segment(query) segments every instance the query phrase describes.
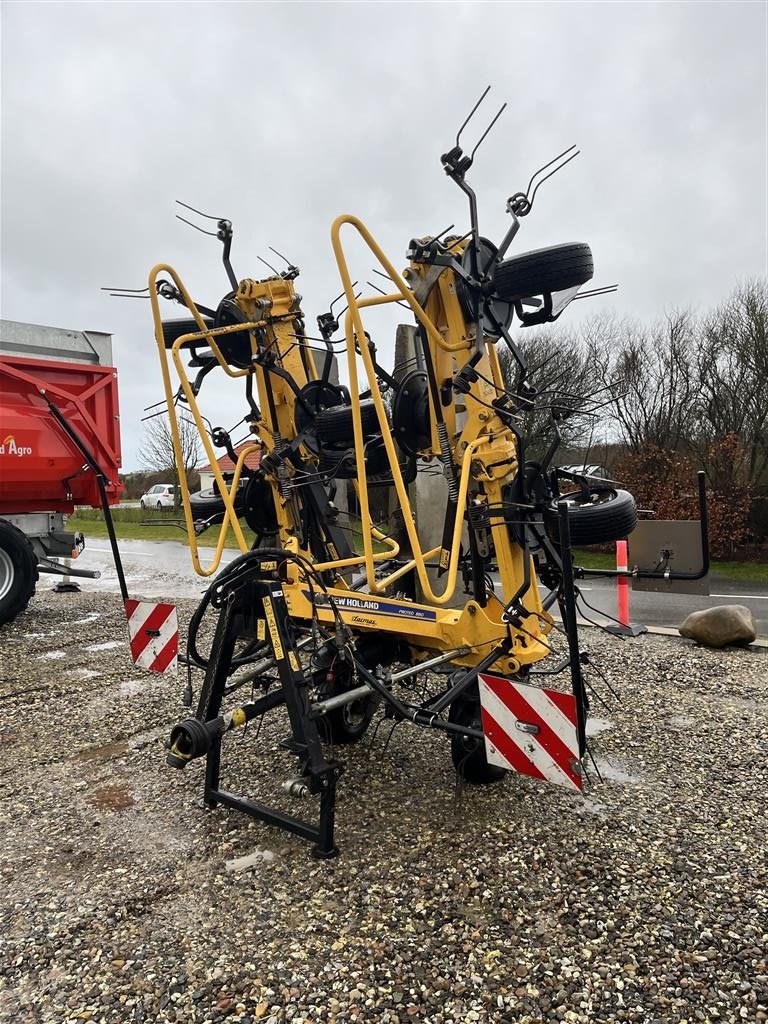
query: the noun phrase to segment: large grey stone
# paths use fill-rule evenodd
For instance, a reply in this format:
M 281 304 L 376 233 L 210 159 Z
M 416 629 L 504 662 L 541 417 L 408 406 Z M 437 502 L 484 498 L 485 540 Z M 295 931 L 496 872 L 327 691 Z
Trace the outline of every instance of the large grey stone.
M 724 605 L 690 613 L 679 626 L 681 636 L 692 639 L 705 646 L 718 648 L 730 645 L 744 645 L 752 643 L 756 637 L 756 624 L 752 613 L 747 607 L 739 605 Z

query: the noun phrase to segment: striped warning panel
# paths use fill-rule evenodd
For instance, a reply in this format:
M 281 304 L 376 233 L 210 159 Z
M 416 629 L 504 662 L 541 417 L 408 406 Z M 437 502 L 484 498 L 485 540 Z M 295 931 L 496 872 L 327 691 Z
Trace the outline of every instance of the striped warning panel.
M 576 698 L 572 695 L 490 675 L 479 675 L 482 721 L 488 762 L 512 771 L 581 791 L 583 786 L 578 744 Z
M 150 671 L 163 672 L 176 668 L 179 642 L 178 623 L 176 606 L 168 603 L 157 603 L 128 599 L 125 603 L 132 657 L 135 664 Z

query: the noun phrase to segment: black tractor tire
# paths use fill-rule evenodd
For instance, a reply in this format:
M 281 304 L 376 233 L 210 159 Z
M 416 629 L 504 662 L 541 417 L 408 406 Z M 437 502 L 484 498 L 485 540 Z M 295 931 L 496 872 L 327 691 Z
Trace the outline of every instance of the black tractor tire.
M 487 761 L 484 741 L 456 734 L 451 734 L 451 754 L 454 767 L 460 778 L 465 782 L 472 785 L 485 785 L 497 782 L 503 779 L 506 773 L 505 769 L 491 764 Z M 476 688 L 452 702 L 449 713 L 449 721 L 458 724 L 475 729 L 482 729 L 481 711 L 479 693 Z
M 594 271 L 592 253 L 589 245 L 585 243 L 568 243 L 531 251 L 503 261 L 496 266 L 493 282 L 493 293 L 504 301 L 511 302 L 548 293 L 563 291 L 586 283 L 592 279 Z
M 588 501 L 582 495 L 564 496 L 560 499 L 568 502 L 568 516 L 571 543 L 575 546 L 599 544 L 626 538 L 634 529 L 637 523 L 637 509 L 634 497 L 627 491 L 620 489 L 591 490 Z M 557 499 L 544 509 L 544 519 L 548 533 L 554 541 L 559 541 L 559 515 Z
M 0 624 L 11 622 L 16 616 L 26 608 L 35 591 L 38 578 L 37 559 L 31 544 L 27 537 L 13 524 L 4 520 L 0 520 Z

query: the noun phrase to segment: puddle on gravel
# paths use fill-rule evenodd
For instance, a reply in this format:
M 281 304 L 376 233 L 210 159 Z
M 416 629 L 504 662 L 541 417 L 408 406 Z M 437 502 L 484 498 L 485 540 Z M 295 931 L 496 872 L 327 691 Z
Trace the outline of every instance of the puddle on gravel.
M 45 652 L 37 656 L 37 660 L 58 660 L 66 657 L 66 652 L 58 650 L 54 650 Z
M 110 650 L 124 646 L 124 642 L 122 641 L 115 640 L 87 646 L 85 649 L 92 652 Z
M 733 709 L 742 710 L 753 710 L 758 707 L 758 703 L 756 700 L 747 698 L 739 698 L 729 695 L 721 699 Z
M 93 678 L 102 675 L 99 671 L 87 668 L 79 668 L 68 673 L 68 675 L 76 675 L 82 678 Z
M 686 730 L 695 724 L 695 720 L 693 717 L 684 715 L 672 716 L 668 721 L 668 725 L 675 730 Z
M 89 803 L 100 810 L 123 811 L 135 806 L 136 802 L 127 785 L 123 784 L 111 784 L 97 788 L 88 798 Z
M 590 815 L 605 816 L 607 812 L 607 805 L 586 797 L 576 803 L 575 808 L 576 813 L 580 815 Z
M 592 717 L 587 720 L 586 727 L 586 737 L 593 737 L 615 728 L 615 722 L 609 720 Z
M 108 760 L 122 755 L 129 751 L 128 741 L 120 740 L 105 745 L 86 748 L 74 755 L 74 759 L 86 762 Z
M 611 763 L 597 758 L 597 767 L 603 780 L 613 781 L 622 784 L 638 784 L 642 780 L 638 777 L 630 774 L 621 768 Z
M 92 623 L 101 617 L 101 613 L 97 612 L 89 612 L 82 618 L 73 621 L 70 625 L 83 625 Z
M 121 696 L 134 696 L 145 691 L 147 688 L 147 680 L 143 679 L 137 680 L 128 680 L 124 681 L 119 684 L 119 692 Z

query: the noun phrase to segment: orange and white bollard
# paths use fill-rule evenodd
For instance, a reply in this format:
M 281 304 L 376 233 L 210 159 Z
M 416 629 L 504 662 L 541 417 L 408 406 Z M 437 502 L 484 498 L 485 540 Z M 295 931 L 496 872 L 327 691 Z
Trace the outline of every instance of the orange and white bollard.
M 629 626 L 629 582 L 627 576 L 618 576 L 617 581 L 617 587 L 618 620 L 624 626 Z M 628 568 L 628 546 L 626 540 L 618 540 L 616 544 L 616 568 L 620 571 L 626 572 Z
M 617 602 L 618 612 L 617 616 L 618 622 L 606 627 L 606 631 L 621 636 L 637 636 L 648 631 L 645 625 L 630 625 L 629 595 L 629 578 L 625 575 L 616 576 L 617 586 Z M 616 570 L 625 574 L 628 569 L 628 545 L 626 540 L 618 540 L 616 544 Z

